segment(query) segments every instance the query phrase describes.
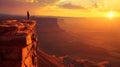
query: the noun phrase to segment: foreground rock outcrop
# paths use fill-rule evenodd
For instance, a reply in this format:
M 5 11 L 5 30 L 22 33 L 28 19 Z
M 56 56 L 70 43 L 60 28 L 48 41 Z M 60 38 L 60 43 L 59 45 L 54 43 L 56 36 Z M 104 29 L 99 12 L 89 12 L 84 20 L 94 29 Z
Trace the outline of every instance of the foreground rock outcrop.
M 83 59 L 74 59 L 68 56 L 58 57 L 57 57 L 54 55 L 49 55 L 43 51 L 39 48 L 37 46 L 37 39 L 35 31 L 35 26 L 36 22 L 32 20 L 23 20 L 19 21 L 15 20 L 7 20 L 0 22 L 0 67 L 111 67 L 110 63 L 106 61 L 98 63 L 91 61 Z
M 36 52 L 37 40 L 35 35 L 35 31 L 34 29 L 36 22 L 32 20 L 23 20 L 19 21 L 15 20 L 6 20 L 1 22 L 0 23 L 0 67 L 37 67 L 37 58 L 36 54 L 37 56 Z

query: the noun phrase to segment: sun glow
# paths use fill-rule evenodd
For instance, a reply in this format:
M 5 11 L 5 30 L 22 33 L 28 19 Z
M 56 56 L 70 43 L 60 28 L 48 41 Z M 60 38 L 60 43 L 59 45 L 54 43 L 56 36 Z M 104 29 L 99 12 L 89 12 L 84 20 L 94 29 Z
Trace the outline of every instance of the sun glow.
M 110 18 L 110 19 L 115 17 L 115 12 L 111 11 L 109 13 L 108 11 L 107 17 Z
M 26 2 L 33 3 L 38 2 L 38 0 L 22 0 Z

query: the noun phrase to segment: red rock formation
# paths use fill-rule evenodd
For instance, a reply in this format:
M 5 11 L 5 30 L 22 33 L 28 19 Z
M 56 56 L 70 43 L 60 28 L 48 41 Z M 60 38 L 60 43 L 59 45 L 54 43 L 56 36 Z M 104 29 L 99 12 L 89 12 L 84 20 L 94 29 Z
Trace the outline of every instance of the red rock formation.
M 37 67 L 37 62 L 36 49 L 36 45 L 37 41 L 35 36 L 34 27 L 36 23 L 34 22 L 36 21 L 28 20 L 24 20 L 20 21 L 14 20 L 6 20 L 1 22 L 0 23 L 0 67 Z

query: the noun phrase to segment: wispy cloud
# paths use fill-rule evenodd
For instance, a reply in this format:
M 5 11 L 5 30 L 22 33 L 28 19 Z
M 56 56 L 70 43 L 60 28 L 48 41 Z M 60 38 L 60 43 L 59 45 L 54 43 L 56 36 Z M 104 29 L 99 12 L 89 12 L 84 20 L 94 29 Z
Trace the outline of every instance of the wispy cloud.
M 3 13 L 15 14 L 19 14 L 17 13 L 22 14 L 24 14 L 22 13 L 28 10 L 32 10 L 31 11 L 36 9 L 36 8 L 39 6 L 34 3 L 30 3 L 20 2 L 16 0 L 0 0 L 0 12 Z
M 29 3 L 33 3 L 34 4 L 35 3 L 40 6 L 43 7 L 41 6 L 51 5 L 61 0 L 17 0 L 19 1 Z
M 63 4 L 60 4 L 59 6 L 60 8 L 71 9 L 86 9 L 84 7 L 79 5 L 78 7 L 78 5 L 74 5 L 71 3 L 67 3 Z

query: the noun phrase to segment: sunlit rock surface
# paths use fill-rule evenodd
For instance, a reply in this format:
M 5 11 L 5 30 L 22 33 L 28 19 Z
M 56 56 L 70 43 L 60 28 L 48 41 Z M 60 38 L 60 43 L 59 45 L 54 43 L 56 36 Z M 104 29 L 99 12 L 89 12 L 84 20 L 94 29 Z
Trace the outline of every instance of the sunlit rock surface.
M 19 20 L 21 21 L 15 20 L 4 20 L 6 21 L 1 21 L 0 24 L 0 67 L 37 67 L 37 63 L 36 48 L 37 44 L 36 46 L 37 41 L 34 28 L 36 23 L 35 21 L 31 20 Z

